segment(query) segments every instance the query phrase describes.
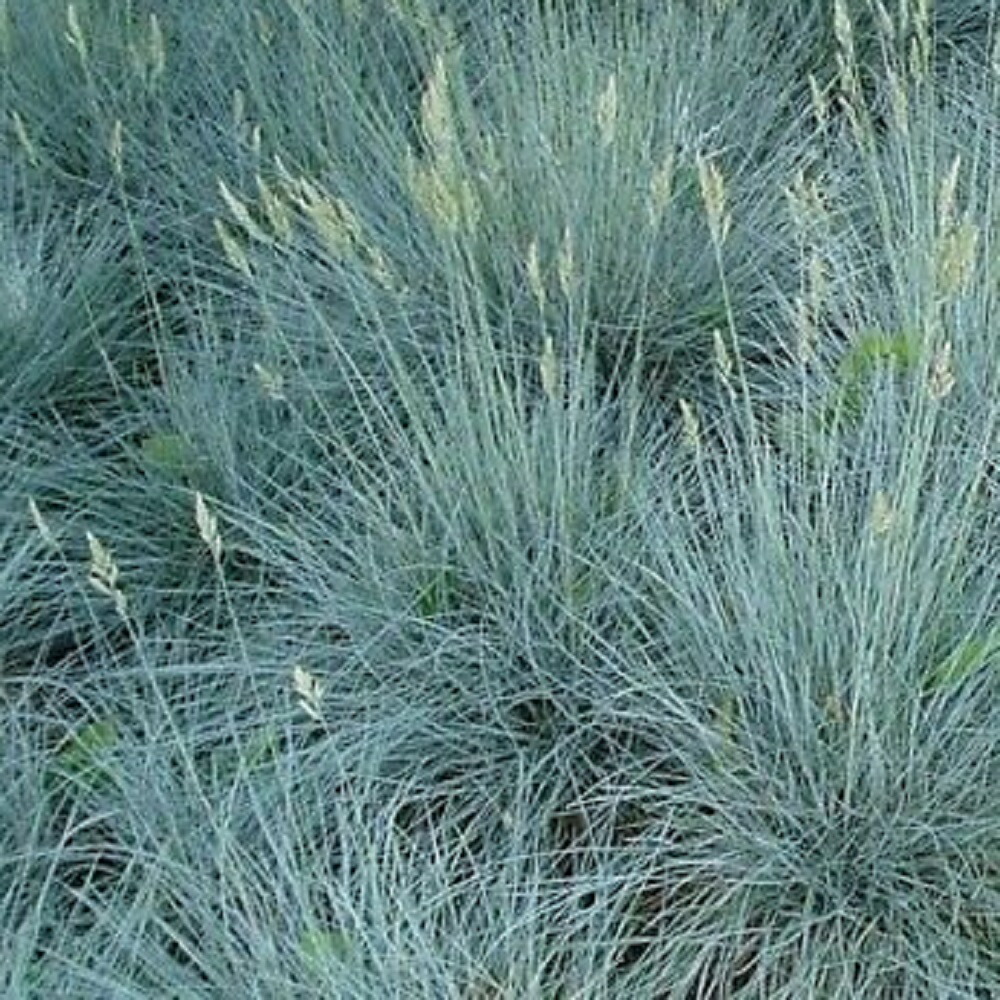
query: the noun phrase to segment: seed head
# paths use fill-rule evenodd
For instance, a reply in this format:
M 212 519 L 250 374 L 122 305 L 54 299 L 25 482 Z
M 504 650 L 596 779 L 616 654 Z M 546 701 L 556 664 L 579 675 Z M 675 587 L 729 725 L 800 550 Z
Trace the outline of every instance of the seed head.
M 541 270 L 537 240 L 532 240 L 528 248 L 525 264 L 530 288 L 536 300 L 540 311 L 544 310 L 546 299 L 546 295 Z
M 65 34 L 66 40 L 77 53 L 82 64 L 86 64 L 88 60 L 88 46 L 80 23 L 75 4 L 69 3 L 66 10 L 67 30 Z
M 964 292 L 968 287 L 974 274 L 977 252 L 979 233 L 978 227 L 967 219 L 943 235 L 939 241 L 937 263 L 939 291 L 942 297 L 947 300 Z
M 248 278 L 252 278 L 252 270 L 248 259 L 243 249 L 223 221 L 216 218 L 214 222 L 214 228 L 222 246 L 226 257 L 230 264 Z
M 927 388 L 928 394 L 931 400 L 938 401 L 948 396 L 954 388 L 956 381 L 952 364 L 952 345 L 950 341 L 944 344 L 936 353 L 932 359 Z
M 449 93 L 449 84 L 446 64 L 443 55 L 439 54 L 435 58 L 433 69 L 429 77 L 421 102 L 421 120 L 425 138 L 436 155 L 445 159 L 450 155 L 454 142 L 454 125 Z
M 678 402 L 681 413 L 685 440 L 690 447 L 697 449 L 700 442 L 700 424 L 694 409 L 692 405 L 685 399 L 681 398 Z
M 283 379 L 280 373 L 274 372 L 257 362 L 253 362 L 253 368 L 263 391 L 268 398 L 277 401 L 282 401 L 286 399 L 283 389 Z
M 726 208 L 726 189 L 725 180 L 721 171 L 712 160 L 699 154 L 697 160 L 701 196 L 707 212 L 710 230 L 714 241 L 720 245 L 724 242 L 729 232 L 731 220 Z
M 223 201 L 234 218 L 252 239 L 265 244 L 270 242 L 270 238 L 254 220 L 245 204 L 231 191 L 223 180 L 218 179 L 218 188 Z
M 673 182 L 675 157 L 672 149 L 653 173 L 650 179 L 647 207 L 650 220 L 653 225 L 658 224 L 671 200 Z
M 291 238 L 292 232 L 291 216 L 287 205 L 278 193 L 267 185 L 261 177 L 257 175 L 256 182 L 260 198 L 260 206 L 269 226 L 279 241 L 286 242 Z
M 158 17 L 155 13 L 151 13 L 149 20 L 149 44 L 150 78 L 152 82 L 158 81 L 163 75 L 165 71 L 166 59 L 165 41 Z
M 10 17 L 8 9 L 8 0 L 0 0 L 0 52 L 5 58 L 9 57 L 11 45 L 11 26 Z
M 821 225 L 829 219 L 829 212 L 824 191 L 818 179 L 814 177 L 807 177 L 804 170 L 800 168 L 796 173 L 791 184 L 784 190 L 792 220 L 798 231 L 804 234 L 814 227 Z
M 853 26 L 844 0 L 834 0 L 834 31 L 840 51 L 845 58 L 853 62 L 855 53 Z
M 618 115 L 618 94 L 616 74 L 612 73 L 609 76 L 605 87 L 597 101 L 596 114 L 598 129 L 602 145 L 606 147 L 610 146 L 614 140 L 616 132 Z
M 11 117 L 17 139 L 32 166 L 38 166 L 40 162 L 40 158 L 37 148 L 29 135 L 23 119 L 17 110 L 10 110 Z
M 732 373 L 733 368 L 732 361 L 723 338 L 722 332 L 717 328 L 713 330 L 713 341 L 716 366 L 720 376 L 724 383 L 728 384 Z
M 298 664 L 293 669 L 293 689 L 299 700 L 299 707 L 312 719 L 317 722 L 322 722 L 321 701 L 326 687 L 319 679 Z
M 794 301 L 795 307 L 795 327 L 798 334 L 798 357 L 804 364 L 815 356 L 815 348 L 818 338 L 815 319 L 815 311 L 811 302 L 801 296 L 796 296 Z
M 563 239 L 557 259 L 557 272 L 560 288 L 566 298 L 571 299 L 576 280 L 573 239 L 571 227 L 567 224 L 564 230 Z
M 116 120 L 112 128 L 111 135 L 109 142 L 109 153 L 115 174 L 120 178 L 123 173 L 123 128 L 121 120 Z
M 233 125 L 236 132 L 241 135 L 245 133 L 247 127 L 246 112 L 246 103 L 245 96 L 241 88 L 237 87 L 233 89 L 232 112 Z
M 216 515 L 210 510 L 201 492 L 197 491 L 195 495 L 195 517 L 200 536 L 209 548 L 216 566 L 221 565 L 222 551 L 222 542 Z
M 291 194 L 292 199 L 308 216 L 326 246 L 338 257 L 345 257 L 355 252 L 363 242 L 363 234 L 361 224 L 353 210 L 342 198 L 325 194 L 304 177 L 299 179 Z
M 465 178 L 459 177 L 449 163 L 435 159 L 428 163 L 420 164 L 411 156 L 406 169 L 410 190 L 415 202 L 436 227 L 448 233 L 456 233 L 463 223 L 470 229 L 474 229 L 478 221 L 480 212 L 479 203 L 471 183 Z
M 876 493 L 873 501 L 871 515 L 871 524 L 872 532 L 878 536 L 885 535 L 893 527 L 895 516 L 889 496 L 885 491 L 880 489 Z
M 829 115 L 829 101 L 826 93 L 821 87 L 813 74 L 809 74 L 809 82 L 813 114 L 820 129 L 824 128 L 827 123 Z
M 881 0 L 874 0 L 874 4 L 877 17 L 879 24 L 879 33 L 889 49 L 894 45 L 896 36 L 895 26 L 891 16 Z
M 43 540 L 50 548 L 57 548 L 58 544 L 52 531 L 48 523 L 41 513 L 34 498 L 32 496 L 28 501 L 29 512 L 34 523 L 36 529 Z
M 262 46 L 266 48 L 270 47 L 274 40 L 275 36 L 275 31 L 274 26 L 271 21 L 260 9 L 254 11 L 256 22 L 257 20 L 257 35 Z
M 120 573 L 111 553 L 89 530 L 86 535 L 90 552 L 90 562 L 89 581 L 92 587 L 103 595 L 112 599 L 119 615 L 124 619 L 127 615 L 127 599 L 118 585 Z

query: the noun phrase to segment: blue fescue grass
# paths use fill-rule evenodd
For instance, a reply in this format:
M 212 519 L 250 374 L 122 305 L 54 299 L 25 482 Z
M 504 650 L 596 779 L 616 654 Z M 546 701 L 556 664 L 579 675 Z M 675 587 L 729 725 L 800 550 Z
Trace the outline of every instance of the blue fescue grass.
M 291 205 L 291 247 L 275 237 L 265 199 L 250 177 L 229 170 L 222 178 L 256 221 L 257 235 L 228 210 L 223 219 L 245 251 L 255 290 L 278 294 L 273 243 L 289 258 L 297 283 L 277 300 L 322 297 L 325 322 L 357 358 L 376 323 L 381 331 L 399 314 L 408 327 L 388 329 L 397 343 L 413 334 L 422 350 L 433 350 L 456 295 L 470 299 L 469 309 L 495 323 L 506 350 L 535 349 L 540 312 L 558 345 L 582 335 L 600 342 L 603 363 L 609 367 L 622 351 L 636 351 L 641 327 L 645 361 L 691 370 L 715 326 L 725 319 L 698 191 L 697 156 L 717 156 L 731 176 L 736 225 L 726 248 L 732 308 L 750 328 L 773 294 L 764 277 L 780 237 L 782 190 L 798 157 L 795 116 L 787 113 L 790 79 L 755 70 L 768 62 L 766 47 L 739 21 L 719 32 L 679 9 L 641 24 L 621 13 L 596 35 L 585 17 L 522 15 L 527 24 L 510 34 L 484 30 L 465 40 L 450 23 L 404 17 L 396 28 L 407 59 L 408 87 L 387 71 L 387 85 L 372 93 L 371 83 L 360 79 L 338 33 L 304 32 L 306 49 L 290 82 L 281 61 L 253 65 L 258 121 L 280 168 L 263 162 L 264 181 Z M 320 99 L 337 104 L 339 115 L 283 141 L 291 86 L 304 109 Z M 730 78 L 735 66 L 743 75 L 738 85 Z M 525 47 L 522 31 L 536 41 Z
M 12 34 L 26 54 L 3 68 L 12 105 L 4 244 L 0 578 L 6 612 L 0 643 L 4 796 L 0 840 L 0 983 L 8 996 L 607 998 L 987 997 L 1000 992 L 1000 892 L 996 837 L 1000 380 L 996 351 L 996 83 L 971 24 L 991 25 L 991 5 L 907 4 L 893 37 L 873 4 L 798 4 L 791 15 L 739 3 L 529 5 L 407 2 L 215 4 L 210 14 L 82 1 L 69 9 L 11 2 Z

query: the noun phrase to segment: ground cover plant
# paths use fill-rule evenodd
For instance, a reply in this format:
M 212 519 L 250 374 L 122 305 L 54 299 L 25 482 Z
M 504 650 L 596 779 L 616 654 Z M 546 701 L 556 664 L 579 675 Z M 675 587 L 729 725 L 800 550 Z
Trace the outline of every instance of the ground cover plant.
M 215 3 L 8 0 L 0 4 L 0 575 L 4 612 L 0 634 L 0 993 L 17 997 L 574 998 L 985 998 L 1000 994 L 1000 355 L 996 333 L 1000 285 L 1000 36 L 994 2 L 663 0 L 219 0 Z

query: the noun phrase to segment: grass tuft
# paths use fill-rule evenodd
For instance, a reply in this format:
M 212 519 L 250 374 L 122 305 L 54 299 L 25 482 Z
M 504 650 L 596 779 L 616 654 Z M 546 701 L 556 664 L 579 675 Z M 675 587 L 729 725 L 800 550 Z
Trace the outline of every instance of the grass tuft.
M 998 198 L 996 4 L 983 2 L 533 2 L 434 0 L 156 4 L 0 2 L 0 435 L 0 723 L 0 992 L 5 996 L 678 1000 L 979 999 L 1000 995 L 1000 847 L 997 807 L 1000 659 L 1000 368 L 996 350 Z

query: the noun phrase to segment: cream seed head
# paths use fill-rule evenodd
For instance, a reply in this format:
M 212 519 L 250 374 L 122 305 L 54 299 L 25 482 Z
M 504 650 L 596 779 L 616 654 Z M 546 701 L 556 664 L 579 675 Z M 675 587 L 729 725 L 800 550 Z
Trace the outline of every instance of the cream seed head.
M 216 515 L 209 508 L 202 493 L 199 491 L 195 493 L 195 518 L 201 539 L 208 547 L 217 566 L 221 563 L 223 548 Z
M 853 25 L 844 0 L 834 0 L 834 31 L 837 43 L 836 59 L 840 89 L 849 108 L 855 108 L 861 97 L 861 89 L 855 45 Z
M 262 390 L 269 399 L 276 401 L 283 401 L 287 398 L 284 393 L 284 382 L 280 373 L 272 371 L 258 362 L 254 362 L 252 366 L 260 384 Z
M 261 10 L 257 9 L 254 12 L 257 28 L 257 37 L 263 47 L 268 48 L 272 45 L 276 36 L 276 32 L 272 21 Z
M 700 443 L 700 424 L 694 408 L 688 400 L 681 398 L 678 402 L 681 413 L 684 436 L 685 440 L 689 447 L 697 449 Z
M 11 23 L 9 11 L 9 0 L 0 0 L 0 53 L 5 57 L 9 56 L 11 48 Z
M 214 221 L 214 227 L 226 257 L 231 266 L 248 278 L 252 278 L 252 270 L 248 259 L 243 249 L 226 224 L 217 217 Z
M 116 120 L 112 128 L 109 144 L 109 154 L 115 174 L 120 178 L 123 173 L 123 128 L 121 120 Z
M 362 241 L 362 232 L 360 223 L 350 206 L 341 198 L 325 194 L 305 178 L 299 178 L 290 193 L 292 199 L 306 214 L 328 248 L 339 257 L 352 253 Z
M 247 127 L 246 114 L 246 103 L 245 96 L 241 88 L 237 87 L 233 89 L 232 104 L 232 118 L 235 131 L 240 134 L 244 133 Z
M 872 532 L 877 536 L 882 536 L 888 533 L 895 523 L 895 513 L 890 498 L 886 491 L 880 489 L 876 493 L 873 500 L 870 519 Z
M 728 384 L 732 374 L 733 368 L 733 364 L 725 343 L 721 330 L 717 329 L 713 329 L 713 339 L 715 360 L 717 370 L 723 382 Z
M 827 298 L 829 285 L 827 262 L 818 251 L 814 250 L 810 253 L 807 265 L 807 273 L 810 298 L 815 309 L 821 307 Z
M 791 183 L 784 191 L 792 222 L 800 235 L 804 235 L 827 220 L 828 214 L 823 194 L 818 181 L 812 177 L 807 177 L 804 170 L 800 168 L 796 172 Z
M 919 82 L 925 80 L 930 69 L 931 51 L 928 39 L 918 34 L 910 39 L 908 66 L 909 73 L 914 80 Z
M 970 285 L 975 269 L 979 239 L 979 229 L 971 220 L 967 219 L 954 226 L 939 239 L 937 258 L 937 276 L 939 295 L 946 300 L 951 299 L 964 293 Z
M 65 38 L 69 44 L 77 53 L 81 63 L 86 64 L 88 60 L 88 48 L 86 39 L 84 35 L 75 4 L 71 3 L 67 5 L 66 14 L 67 29 L 65 33 Z
M 325 691 L 325 685 L 315 676 L 301 666 L 296 664 L 293 669 L 292 684 L 294 693 L 298 696 L 298 705 L 313 721 L 322 722 L 322 698 Z
M 821 129 L 826 126 L 829 116 L 829 99 L 825 90 L 821 88 L 814 75 L 810 73 L 808 78 L 810 90 L 812 109 L 817 125 Z
M 932 40 L 931 36 L 932 26 L 932 0 L 915 0 L 913 12 L 914 16 L 914 32 L 911 40 L 910 67 L 915 79 L 924 79 L 929 71 L 932 52 Z
M 650 177 L 647 210 L 651 224 L 655 225 L 659 223 L 670 202 L 672 195 L 675 161 L 674 151 L 670 150 L 661 163 L 654 171 Z
M 260 175 L 256 175 L 256 180 L 261 210 L 271 229 L 277 239 L 282 242 L 290 240 L 292 233 L 292 227 L 291 216 L 287 205 L 280 195 L 263 180 Z
M 544 310 L 546 302 L 546 293 L 541 271 L 537 239 L 533 239 L 529 245 L 526 256 L 525 264 L 530 288 L 540 311 Z
M 155 12 L 150 14 L 149 21 L 149 39 L 148 44 L 150 68 L 150 80 L 155 83 L 164 75 L 166 64 L 166 50 L 163 32 L 158 18 Z
M 840 52 L 846 61 L 853 64 L 855 57 L 855 46 L 853 25 L 844 0 L 834 0 L 834 31 Z
M 805 364 L 815 356 L 815 348 L 819 338 L 815 318 L 815 311 L 810 302 L 801 296 L 796 296 L 794 301 L 795 309 L 795 328 L 798 335 L 798 359 Z
M 407 175 L 410 192 L 419 208 L 436 227 L 448 233 L 456 233 L 464 222 L 470 229 L 474 228 L 479 216 L 479 206 L 472 187 L 466 179 L 456 177 L 454 172 L 436 160 L 426 164 L 418 164 L 411 154 L 407 168 Z
M 270 239 L 267 235 L 254 220 L 245 204 L 229 190 L 224 180 L 218 179 L 218 188 L 221 198 L 234 218 L 251 238 L 262 243 L 269 243 Z
M 22 117 L 17 110 L 11 110 L 10 114 L 14 129 L 18 142 L 32 166 L 38 166 L 40 162 L 40 157 L 37 148 L 32 140 Z
M 90 575 L 104 586 L 113 589 L 117 584 L 119 576 L 119 570 L 111 553 L 93 533 L 87 530 L 86 535 L 90 556 Z
M 117 612 L 121 618 L 127 617 L 127 599 L 118 584 L 120 571 L 111 553 L 95 535 L 88 531 L 86 535 L 90 554 L 89 582 L 96 591 L 113 600 Z
M 896 32 L 894 23 L 890 14 L 881 0 L 874 0 L 874 6 L 879 28 L 879 32 L 886 45 L 891 48 L 894 44 L 896 39 Z
M 34 498 L 29 496 L 28 503 L 29 512 L 36 529 L 43 541 L 51 548 L 58 548 L 58 543 L 47 521 L 43 516 Z
M 31 313 L 35 296 L 37 272 L 13 255 L 2 262 L 0 269 L 0 323 L 15 325 L 27 319 Z
M 616 134 L 619 108 L 617 77 L 615 73 L 611 73 L 597 102 L 596 111 L 596 117 L 601 144 L 606 148 L 613 143 Z
M 732 221 L 726 209 L 726 186 L 724 176 L 716 164 L 708 157 L 698 153 L 697 162 L 700 189 L 703 202 L 705 206 L 713 239 L 719 246 L 726 241 Z
M 366 262 L 371 275 L 382 288 L 388 291 L 401 291 L 401 283 L 393 273 L 387 260 L 378 248 L 369 243 L 365 249 Z
M 436 156 L 446 158 L 451 154 L 454 141 L 454 126 L 449 91 L 449 83 L 447 69 L 443 54 L 439 54 L 435 57 L 433 69 L 428 78 L 421 102 L 421 123 L 425 139 Z
M 949 395 L 955 386 L 956 382 L 952 361 L 952 345 L 950 341 L 944 344 L 935 354 L 932 360 L 927 386 L 928 396 L 933 401 L 940 401 Z

